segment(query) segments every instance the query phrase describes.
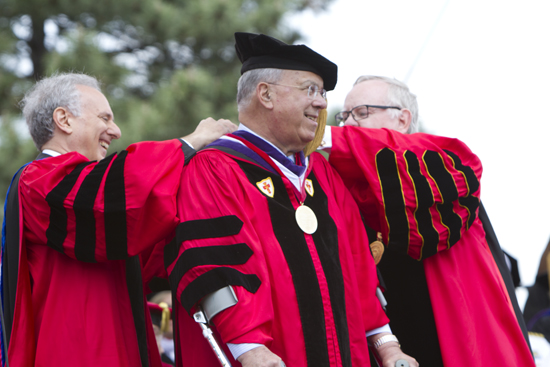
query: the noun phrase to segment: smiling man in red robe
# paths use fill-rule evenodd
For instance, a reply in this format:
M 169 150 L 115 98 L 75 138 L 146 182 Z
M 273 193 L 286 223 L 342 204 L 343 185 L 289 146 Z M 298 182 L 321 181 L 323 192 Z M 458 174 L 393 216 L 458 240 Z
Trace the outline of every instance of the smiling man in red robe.
M 195 152 L 189 143 L 197 149 L 232 129 L 231 122 L 208 119 L 202 122 L 194 133 L 182 139 L 134 144 L 119 154 L 106 155 L 110 143 L 121 135 L 108 102 L 100 90 L 98 80 L 82 74 L 61 74 L 39 81 L 23 99 L 23 111 L 33 140 L 41 153 L 38 159 L 23 167 L 13 179 L 6 203 L 2 248 L 2 299 L 5 322 L 5 336 L 2 351 L 7 350 L 9 365 L 15 367 L 50 366 L 91 366 L 113 367 L 160 366 L 160 360 L 148 312 L 145 307 L 139 254 L 162 240 L 173 231 L 177 223 L 175 197 L 180 182 L 183 165 Z
M 336 115 L 336 121 L 346 126 L 328 128 L 324 141 L 324 149 L 331 149 L 329 162 L 339 173 L 360 207 L 368 226 L 382 234 L 387 247 L 379 266 L 387 287 L 388 315 L 392 321 L 392 327 L 401 340 L 404 351 L 415 356 L 421 364 L 433 367 L 490 366 L 534 366 L 533 358 L 514 312 L 514 302 L 518 310 L 513 287 L 503 281 L 511 276 L 504 265 L 498 267 L 495 259 L 502 258 L 502 253 L 480 201 L 481 163 L 465 144 L 456 139 L 417 133 L 418 109 L 416 98 L 403 83 L 391 78 L 361 76 L 346 97 L 344 110 Z
M 337 174 L 318 152 L 306 157 L 303 150 L 316 136 L 319 115 L 326 107 L 326 91 L 334 88 L 337 77 L 337 66 L 304 45 L 289 45 L 266 35 L 236 33 L 236 51 L 243 64 L 237 98 L 241 125 L 237 131 L 213 143 L 195 156 L 185 170 L 178 200 L 178 212 L 181 219 L 174 242 L 166 248 L 165 260 L 176 302 L 176 365 L 181 366 L 205 367 L 219 364 L 202 336 L 200 327 L 191 318 L 198 304 L 210 292 L 232 285 L 239 302 L 216 315 L 213 320 L 222 342 L 228 346 L 232 363 L 246 367 L 290 366 L 333 367 L 369 366 L 368 339 L 385 365 L 394 367 L 396 360 L 407 359 L 412 367 L 418 366 L 415 360 L 403 354 L 387 325 L 388 321 L 376 295 L 378 282 L 374 261 L 368 248 L 367 237 L 358 208 Z

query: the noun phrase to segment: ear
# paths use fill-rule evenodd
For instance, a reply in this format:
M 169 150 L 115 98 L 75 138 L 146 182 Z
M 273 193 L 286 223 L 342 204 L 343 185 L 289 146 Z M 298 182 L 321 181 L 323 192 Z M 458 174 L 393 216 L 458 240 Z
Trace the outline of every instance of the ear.
M 67 134 L 71 134 L 73 132 L 73 128 L 71 125 L 71 119 L 72 115 L 66 108 L 62 107 L 57 107 L 53 113 L 53 120 L 56 127 L 62 131 Z
M 406 109 L 401 109 L 401 114 L 399 118 L 399 126 L 397 130 L 403 134 L 407 134 L 412 120 L 412 115 L 410 110 Z
M 273 109 L 273 105 L 274 106 L 271 93 L 272 91 L 270 88 L 268 83 L 262 82 L 257 85 L 256 90 L 256 95 L 258 100 L 263 107 L 267 109 Z

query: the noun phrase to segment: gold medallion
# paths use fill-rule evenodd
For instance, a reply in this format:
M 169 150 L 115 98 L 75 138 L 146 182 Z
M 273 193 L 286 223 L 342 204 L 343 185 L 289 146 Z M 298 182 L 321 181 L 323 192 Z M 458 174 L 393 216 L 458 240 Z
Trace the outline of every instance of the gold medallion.
M 375 241 L 371 243 L 370 244 L 371 251 L 376 265 L 379 263 L 382 257 L 384 250 L 384 245 L 379 241 Z
M 316 231 L 318 226 L 318 222 L 315 214 L 312 209 L 304 205 L 300 205 L 297 209 L 295 213 L 296 220 L 298 225 L 302 231 L 308 234 L 312 234 Z
M 373 241 L 370 245 L 371 252 L 373 256 L 376 266 L 380 261 L 381 259 L 385 249 L 383 244 L 382 241 L 382 235 L 379 231 L 377 234 L 377 240 Z

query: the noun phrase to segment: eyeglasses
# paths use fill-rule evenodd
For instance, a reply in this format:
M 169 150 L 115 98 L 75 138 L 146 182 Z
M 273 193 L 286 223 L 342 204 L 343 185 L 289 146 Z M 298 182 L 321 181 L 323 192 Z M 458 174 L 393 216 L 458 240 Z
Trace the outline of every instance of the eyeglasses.
M 326 101 L 326 92 L 328 92 L 324 89 L 320 89 L 316 84 L 312 84 L 307 87 L 302 87 L 296 86 L 286 85 L 275 83 L 271 83 L 267 82 L 267 84 L 270 84 L 282 86 L 291 87 L 303 90 L 307 89 L 308 93 L 308 97 L 312 99 L 316 98 L 319 93 L 320 93 L 321 97 Z
M 344 122 L 348 119 L 350 114 L 351 114 L 354 120 L 358 122 L 369 117 L 370 108 L 391 109 L 396 109 L 401 110 L 401 108 L 396 106 L 390 106 L 368 105 L 361 105 L 356 107 L 349 111 L 342 111 L 336 114 L 335 117 L 336 122 L 341 126 L 342 126 Z

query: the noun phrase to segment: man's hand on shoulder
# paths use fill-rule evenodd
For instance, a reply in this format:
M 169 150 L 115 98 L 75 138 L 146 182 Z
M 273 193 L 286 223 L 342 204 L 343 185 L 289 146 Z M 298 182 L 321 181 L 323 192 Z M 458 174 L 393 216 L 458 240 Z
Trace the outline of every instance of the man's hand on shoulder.
M 280 367 L 284 365 L 280 363 L 282 360 L 278 356 L 271 352 L 268 348 L 264 346 L 260 346 L 249 351 L 245 353 L 238 357 L 238 361 L 242 364 L 242 367 Z
M 223 135 L 234 132 L 238 127 L 229 120 L 223 119 L 215 120 L 209 117 L 200 122 L 194 132 L 187 136 L 183 137 L 183 139 L 190 143 L 196 151 L 221 137 Z

